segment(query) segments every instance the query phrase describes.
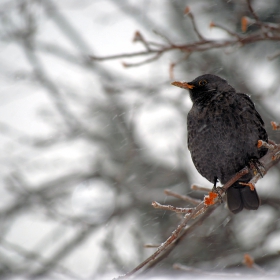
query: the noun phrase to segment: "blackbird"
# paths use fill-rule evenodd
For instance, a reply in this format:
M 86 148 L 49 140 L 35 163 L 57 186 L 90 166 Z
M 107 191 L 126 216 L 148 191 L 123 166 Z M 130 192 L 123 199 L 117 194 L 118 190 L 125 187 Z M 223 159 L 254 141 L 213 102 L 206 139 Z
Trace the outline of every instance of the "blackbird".
M 239 93 L 225 80 L 215 75 L 210 74 L 206 74 L 196 78 L 191 82 L 174 82 L 173 85 L 189 90 L 193 105 L 187 117 L 188 139 L 188 145 L 194 165 L 200 174 L 214 184 L 215 188 L 218 180 L 224 184 L 243 168 L 252 162 L 257 165 L 258 159 L 267 154 L 267 148 L 257 148 L 258 140 L 268 141 L 268 137 L 262 119 L 249 96 L 243 93 Z M 256 210 L 261 203 L 256 190 L 251 190 L 248 186 L 240 185 L 239 182 L 248 183 L 253 176 L 249 173 L 242 177 L 229 188 L 226 193 L 227 199 L 227 204 L 230 211 L 236 214 L 243 209 Z

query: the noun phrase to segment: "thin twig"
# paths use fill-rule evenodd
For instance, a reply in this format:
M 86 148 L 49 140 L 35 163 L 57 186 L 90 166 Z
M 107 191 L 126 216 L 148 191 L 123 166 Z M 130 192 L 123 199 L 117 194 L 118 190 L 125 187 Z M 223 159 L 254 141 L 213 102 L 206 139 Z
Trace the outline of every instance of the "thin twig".
M 206 41 L 206 40 L 203 36 L 199 31 L 195 22 L 194 16 L 193 15 L 189 7 L 186 7 L 185 12 L 185 14 L 187 14 L 191 20 L 193 28 L 196 34 L 201 41 Z
M 170 205 L 163 205 L 155 201 L 153 201 L 152 204 L 153 207 L 159 209 L 172 211 L 178 213 L 190 213 L 194 210 L 191 208 L 181 208 Z
M 173 265 L 173 268 L 177 270 L 181 270 L 187 272 L 193 272 L 197 274 L 201 274 L 204 275 L 213 276 L 218 277 L 216 276 L 223 277 L 231 277 L 235 276 L 236 277 L 240 277 L 241 275 L 236 273 L 232 274 L 228 273 L 224 273 L 210 272 L 203 271 L 203 270 L 192 267 L 187 266 L 177 263 Z
M 191 189 L 195 191 L 205 192 L 209 193 L 208 192 L 212 190 L 210 189 L 205 187 L 199 186 L 195 184 L 193 184 L 192 186 L 191 184 Z
M 241 38 L 238 33 L 234 32 L 223 26 L 219 24 L 212 22 L 211 22 L 209 26 L 211 27 L 209 28 L 215 27 L 220 29 L 226 32 L 230 35 L 235 37 L 240 40 Z
M 173 44 L 173 43 L 167 36 L 156 30 L 153 30 L 154 33 L 164 39 L 168 44 L 172 46 Z
M 153 53 L 156 53 L 160 50 L 154 50 L 150 49 L 149 51 L 143 51 L 131 53 L 126 53 L 122 54 L 112 55 L 101 57 L 103 56 L 97 56 L 89 55 L 89 57 L 90 59 L 99 61 L 110 60 L 124 58 L 133 57 L 149 55 Z
M 143 44 L 147 51 L 150 51 L 150 46 L 149 44 L 142 35 L 139 31 L 136 31 L 133 39 L 133 42 L 141 42 Z
M 251 0 L 247 0 L 247 2 L 248 8 L 251 14 L 252 14 L 256 21 L 257 22 L 259 23 L 260 22 L 259 18 L 252 7 L 251 2 Z
M 157 248 L 161 245 L 151 244 L 146 244 L 145 243 L 144 248 Z
M 280 55 L 280 51 L 275 52 L 274 54 L 267 56 L 268 61 L 269 60 L 273 60 L 279 57 Z
M 202 200 L 196 199 L 195 199 L 189 196 L 183 195 L 178 194 L 167 189 L 165 189 L 164 192 L 166 195 L 175 197 L 182 200 L 186 201 L 194 205 L 198 205 L 201 201 Z
M 255 22 L 254 23 L 259 26 L 262 32 L 265 36 L 266 37 L 268 36 L 266 27 L 265 26 L 262 21 L 261 22 L 258 16 L 255 12 L 251 4 L 251 0 L 247 0 L 247 2 L 248 8 L 250 12 L 253 16 L 255 20 Z
M 162 54 L 162 52 L 158 52 L 156 55 L 150 58 L 140 62 L 134 63 L 130 63 L 122 62 L 123 66 L 126 67 L 132 67 L 141 66 L 141 65 L 149 63 L 158 59 Z
M 186 52 L 184 56 L 185 57 L 182 57 L 177 61 L 170 64 L 169 71 L 170 80 L 174 80 L 174 70 L 175 66 L 176 66 L 181 63 L 182 63 L 190 57 L 191 53 L 192 52 Z

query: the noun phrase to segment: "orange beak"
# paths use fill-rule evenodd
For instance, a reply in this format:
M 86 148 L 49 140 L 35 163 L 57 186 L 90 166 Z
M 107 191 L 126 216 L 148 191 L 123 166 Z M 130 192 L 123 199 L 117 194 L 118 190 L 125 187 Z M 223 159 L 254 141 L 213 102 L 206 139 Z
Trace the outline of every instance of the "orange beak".
M 193 89 L 194 87 L 194 85 L 189 84 L 186 82 L 180 82 L 176 81 L 170 84 L 172 84 L 172 85 L 185 89 Z

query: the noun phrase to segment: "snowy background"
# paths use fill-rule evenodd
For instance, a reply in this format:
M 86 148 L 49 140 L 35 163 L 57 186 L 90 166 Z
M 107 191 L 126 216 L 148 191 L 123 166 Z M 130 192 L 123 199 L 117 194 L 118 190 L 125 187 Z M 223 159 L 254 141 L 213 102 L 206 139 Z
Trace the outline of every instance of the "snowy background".
M 213 73 L 226 78 L 236 89 L 250 94 L 264 120 L 271 139 L 280 142 L 280 134 L 270 129 L 270 120 L 280 121 L 280 59 L 268 60 L 279 48 L 280 41 L 261 42 L 240 48 L 238 46 L 192 54 L 186 61 L 184 54 L 177 51 L 169 52 L 156 61 L 137 67 L 123 67 L 122 62 L 133 63 L 144 61 L 144 57 L 124 58 L 102 61 L 92 61 L 89 56 L 105 56 L 142 51 L 144 46 L 132 41 L 136 30 L 150 41 L 165 42 L 157 33 L 163 34 L 176 43 L 189 43 L 197 40 L 188 17 L 183 13 L 187 4 L 194 14 L 199 29 L 206 38 L 217 39 L 229 38 L 225 31 L 208 26 L 212 20 L 240 33 L 240 18 L 250 14 L 245 1 L 201 0 L 178 1 L 118 0 L 105 1 L 85 0 L 36 1 L 32 0 L 2 0 L 0 4 L 0 181 L 0 277 L 32 277 L 110 279 L 131 270 L 155 250 L 144 248 L 145 243 L 161 244 L 180 222 L 176 214 L 153 209 L 150 203 L 154 200 L 182 207 L 187 205 L 163 194 L 165 188 L 202 199 L 203 194 L 191 191 L 190 186 L 195 183 L 211 188 L 212 184 L 199 175 L 192 164 L 187 147 L 186 115 L 192 105 L 187 92 L 171 86 L 169 63 L 179 62 L 174 71 L 174 79 L 190 81 L 202 73 Z M 244 211 L 233 217 L 223 204 L 166 259 L 157 268 L 173 274 L 172 265 L 177 262 L 208 271 L 237 272 L 245 270 L 242 263 L 244 253 L 249 253 L 264 270 L 277 275 L 280 271 L 279 253 L 280 249 L 280 166 L 274 168 L 256 185 L 263 204 L 257 212 Z M 280 23 L 280 4 L 277 0 L 268 2 L 251 1 L 261 20 Z

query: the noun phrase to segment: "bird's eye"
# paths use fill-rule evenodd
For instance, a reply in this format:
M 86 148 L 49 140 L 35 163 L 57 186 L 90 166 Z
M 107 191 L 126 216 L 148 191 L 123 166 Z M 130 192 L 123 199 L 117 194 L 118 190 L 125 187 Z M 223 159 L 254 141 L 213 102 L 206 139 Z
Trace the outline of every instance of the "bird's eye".
M 207 81 L 205 80 L 200 80 L 199 82 L 199 86 L 203 86 L 207 84 Z

